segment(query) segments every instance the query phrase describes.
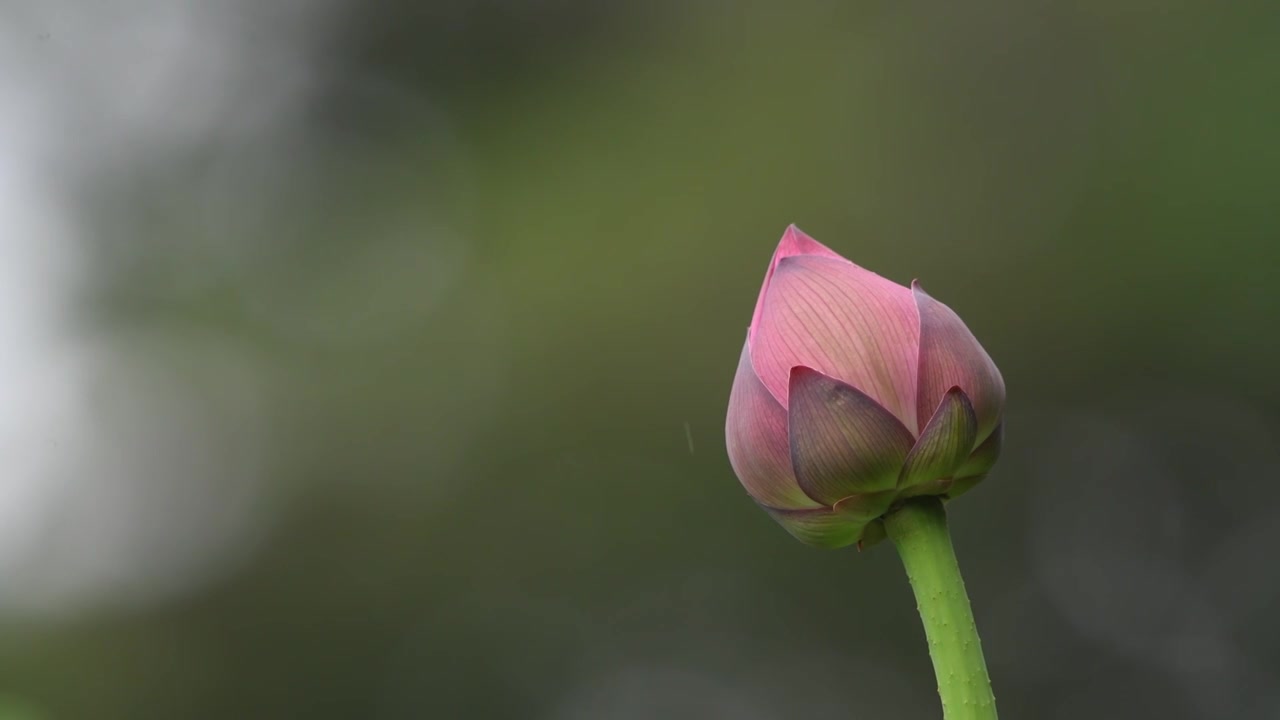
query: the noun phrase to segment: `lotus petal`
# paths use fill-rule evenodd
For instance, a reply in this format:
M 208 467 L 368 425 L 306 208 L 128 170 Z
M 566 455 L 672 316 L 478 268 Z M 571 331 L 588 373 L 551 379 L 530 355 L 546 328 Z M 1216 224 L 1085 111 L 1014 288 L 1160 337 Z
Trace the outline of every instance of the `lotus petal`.
M 897 417 L 913 434 L 916 428 L 916 390 L 919 348 L 919 318 L 910 290 L 842 259 L 809 255 L 786 257 L 777 265 L 759 309 L 759 318 L 751 339 L 752 364 L 762 382 L 782 404 L 788 405 L 790 368 L 800 365 L 812 368 L 859 389 Z
M 914 441 L 911 434 L 901 422 L 867 395 L 847 384 L 807 367 L 793 368 L 790 385 L 789 433 L 792 464 L 798 484 L 810 498 L 832 506 L 850 496 L 886 491 L 895 488 L 902 465 Z
M 727 450 L 731 465 L 749 495 L 761 504 L 777 508 L 796 509 L 817 508 L 822 506 L 806 496 L 797 483 L 792 470 L 788 438 L 787 412 L 760 382 L 751 366 L 748 347 L 744 344 L 730 397 L 725 429 Z
M 978 418 L 978 442 L 985 440 L 1001 420 L 1005 398 L 1005 387 L 1001 374 L 989 356 L 956 313 L 948 307 L 929 296 L 916 281 L 912 286 L 919 312 L 920 342 L 919 346 L 917 412 L 923 429 L 924 418 L 930 418 L 949 389 L 959 386 L 968 397 Z
M 976 442 L 977 422 L 973 407 L 963 391 L 956 387 L 948 391 L 907 457 L 904 465 L 899 483 L 900 487 L 912 487 L 932 481 L 951 478 L 955 472 L 969 456 Z

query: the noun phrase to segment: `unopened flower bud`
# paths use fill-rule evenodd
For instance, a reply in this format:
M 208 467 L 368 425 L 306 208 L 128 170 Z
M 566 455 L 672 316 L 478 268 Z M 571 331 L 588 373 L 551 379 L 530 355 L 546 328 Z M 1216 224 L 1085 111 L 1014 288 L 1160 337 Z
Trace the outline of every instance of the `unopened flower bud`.
M 743 348 L 730 399 L 726 427 L 727 451 L 734 470 L 750 496 L 799 540 L 825 548 L 873 542 L 883 537 L 882 516 L 903 499 L 923 495 L 953 498 L 981 480 L 999 457 L 1005 389 L 999 370 L 959 317 L 947 306 L 933 299 L 916 283 L 907 288 L 853 264 L 792 226 L 785 233 L 768 268 Z

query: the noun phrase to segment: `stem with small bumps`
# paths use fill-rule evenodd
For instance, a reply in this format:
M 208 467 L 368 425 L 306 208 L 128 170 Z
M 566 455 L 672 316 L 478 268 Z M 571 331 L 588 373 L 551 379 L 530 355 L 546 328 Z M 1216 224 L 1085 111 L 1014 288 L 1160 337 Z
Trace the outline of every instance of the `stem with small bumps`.
M 941 501 L 936 496 L 912 499 L 884 518 L 884 525 L 902 560 L 915 595 L 931 655 L 943 708 L 943 720 L 996 720 L 997 715 L 993 693 L 969 601 L 952 546 Z

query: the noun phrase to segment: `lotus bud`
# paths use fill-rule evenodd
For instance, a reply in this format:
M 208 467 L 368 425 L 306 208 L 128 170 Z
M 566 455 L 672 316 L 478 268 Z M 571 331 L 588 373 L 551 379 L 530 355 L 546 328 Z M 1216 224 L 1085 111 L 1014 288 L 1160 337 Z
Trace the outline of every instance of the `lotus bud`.
M 885 536 L 881 518 L 905 499 L 926 494 L 951 499 L 980 482 L 1000 453 L 1005 386 L 999 370 L 956 313 L 927 294 L 916 281 L 908 288 L 863 269 L 791 226 L 784 234 L 768 268 L 742 350 L 727 412 L 726 443 L 732 467 L 749 495 L 791 534 L 810 545 L 833 548 L 874 542 Z

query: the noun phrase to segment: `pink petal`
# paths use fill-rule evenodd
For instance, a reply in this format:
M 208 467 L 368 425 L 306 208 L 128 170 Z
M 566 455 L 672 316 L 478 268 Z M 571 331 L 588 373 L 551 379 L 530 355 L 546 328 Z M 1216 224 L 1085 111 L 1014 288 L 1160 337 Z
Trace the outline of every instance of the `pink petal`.
M 744 344 L 730 397 L 726 423 L 726 445 L 731 464 L 745 489 L 757 502 L 777 508 L 793 509 L 818 508 L 818 504 L 803 493 L 796 482 L 791 465 L 786 411 L 760 382 L 751 366 L 748 347 Z
M 872 399 L 854 387 L 807 367 L 801 366 L 792 369 L 790 386 L 789 433 L 793 469 L 799 485 L 808 496 L 825 504 L 833 505 L 851 496 L 892 490 L 896 485 L 904 461 L 914 441 L 913 436 L 901 422 Z
M 753 335 L 758 324 L 764 300 L 777 265 L 785 258 L 802 255 L 813 255 L 838 259 L 843 259 L 839 255 L 800 230 L 795 224 L 791 224 L 785 231 L 773 255 L 758 297 L 748 335 L 749 341 Z
M 919 338 L 918 313 L 910 290 L 842 259 L 807 255 L 786 257 L 776 267 L 760 308 L 759 321 L 750 342 L 753 365 L 763 384 L 785 405 L 788 401 L 788 378 L 791 368 L 802 364 L 854 386 L 891 412 L 914 433 L 916 426 L 916 391 Z
M 989 356 L 958 316 L 948 307 L 929 296 L 916 281 L 912 287 L 919 312 L 920 330 L 917 412 L 920 419 L 931 417 L 946 392 L 953 387 L 960 387 L 971 401 L 978 420 L 978 442 L 985 440 L 1000 421 L 1005 398 L 1005 387 L 1001 374 Z
M 945 396 L 908 455 L 902 470 L 899 487 L 908 488 L 933 481 L 952 478 L 953 474 L 969 456 L 976 442 L 977 424 L 976 415 L 969 400 L 959 388 L 952 388 Z

